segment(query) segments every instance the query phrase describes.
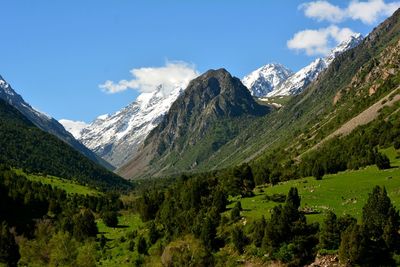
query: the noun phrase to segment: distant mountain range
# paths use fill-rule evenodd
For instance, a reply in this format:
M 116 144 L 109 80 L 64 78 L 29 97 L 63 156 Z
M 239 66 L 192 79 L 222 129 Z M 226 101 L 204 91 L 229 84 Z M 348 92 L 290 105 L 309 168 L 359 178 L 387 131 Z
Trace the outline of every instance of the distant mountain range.
M 109 169 L 114 169 L 114 167 L 106 161 L 97 155 L 74 138 L 72 134 L 67 131 L 58 121 L 51 117 L 35 109 L 22 98 L 19 94 L 14 91 L 10 84 L 4 79 L 0 76 L 0 98 L 15 108 L 19 111 L 26 117 L 35 125 L 41 129 L 51 134 L 56 136 L 60 139 L 68 144 L 72 147 L 77 150 L 90 159 L 99 164 L 100 164 Z
M 295 73 L 290 70 L 281 64 L 268 64 L 254 71 L 242 79 L 243 84 L 249 89 L 252 95 L 259 98 L 279 96 L 294 95 L 301 93 L 309 84 L 317 78 L 319 74 L 327 68 L 337 56 L 350 49 L 355 47 L 360 44 L 363 39 L 362 34 L 357 34 L 352 36 L 347 40 L 341 43 L 331 51 L 329 55 L 323 58 L 318 58 L 308 65 Z
M 134 102 L 112 115 L 105 115 L 99 116 L 96 120 L 89 124 L 65 120 L 59 120 L 77 139 L 105 160 L 117 167 L 124 165 L 130 158 L 135 156 L 139 147 L 143 142 L 152 129 L 156 127 L 163 117 L 168 111 L 172 104 L 185 89 L 188 84 L 177 84 L 175 89 L 168 93 L 163 93 L 162 84 L 151 93 L 142 93 Z M 243 84 L 248 88 L 254 97 L 262 98 L 267 96 L 286 95 L 298 94 L 319 75 L 322 71 L 326 69 L 335 57 L 345 51 L 359 44 L 363 38 L 360 34 L 351 37 L 348 41 L 342 43 L 333 50 L 329 56 L 317 59 L 309 65 L 295 73 L 284 66 L 280 64 L 268 64 L 254 71 L 242 79 Z

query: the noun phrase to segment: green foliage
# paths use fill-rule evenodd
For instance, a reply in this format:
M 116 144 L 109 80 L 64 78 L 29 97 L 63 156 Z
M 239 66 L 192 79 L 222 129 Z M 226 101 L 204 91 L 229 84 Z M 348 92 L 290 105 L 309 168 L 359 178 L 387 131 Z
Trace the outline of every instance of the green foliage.
M 377 266 L 393 266 L 393 253 L 398 251 L 400 242 L 400 235 L 398 231 L 400 224 L 400 217 L 398 212 L 394 207 L 384 188 L 376 186 L 370 195 L 363 209 L 363 217 L 361 225 L 354 225 L 344 232 L 339 251 L 339 255 L 342 261 L 352 265 Z
M 17 168 L 21 168 L 30 173 L 43 173 L 65 178 L 95 187 L 99 187 L 103 190 L 122 189 L 128 189 L 131 187 L 130 183 L 109 171 L 103 167 L 99 166 L 65 143 L 54 136 L 41 130 L 35 126 L 18 111 L 10 105 L 1 99 L 0 101 L 0 162 Z
M 203 242 L 206 248 L 211 249 L 213 249 L 215 246 L 216 230 L 216 225 L 215 223 L 210 216 L 207 216 L 201 228 L 200 237 L 200 238 Z
M 312 176 L 314 176 L 316 180 L 322 180 L 322 178 L 324 174 L 324 170 L 320 164 L 316 162 L 314 165 L 313 169 L 312 170 Z
M 389 158 L 385 155 L 381 153 L 377 153 L 375 160 L 375 162 L 377 166 L 380 170 L 384 169 L 388 169 L 392 166 L 390 166 L 390 162 Z
M 325 219 L 323 222 L 320 233 L 319 240 L 319 247 L 323 249 L 330 250 L 334 250 L 339 248 L 340 242 L 340 231 L 336 215 L 331 211 L 328 211 Z
M 291 188 L 289 191 L 285 206 L 279 205 L 273 208 L 270 221 L 266 222 L 265 233 L 262 243 L 263 248 L 269 253 L 273 255 L 280 260 L 293 265 L 301 265 L 311 260 L 315 255 L 315 247 L 318 243 L 315 235 L 318 230 L 318 226 L 314 225 L 307 225 L 305 216 L 298 210 L 300 203 L 300 197 L 299 197 L 297 188 Z
M 102 214 L 103 223 L 104 222 L 106 226 L 110 227 L 114 227 L 118 226 L 118 213 L 114 211 L 107 211 Z
M 152 221 L 151 221 L 148 227 L 149 232 L 148 237 L 149 235 L 149 242 L 150 244 L 154 244 L 157 240 L 159 237 L 159 233 L 157 229 L 156 224 Z
M 17 266 L 17 263 L 20 257 L 19 248 L 15 240 L 14 236 L 10 231 L 9 227 L 8 226 L 5 222 L 2 222 L 0 226 L 0 262 L 12 267 L 13 266 Z
M 80 223 L 77 218 L 82 209 L 100 212 L 104 210 L 115 210 L 120 208 L 120 201 L 118 195 L 110 194 L 99 196 L 88 196 L 77 194 L 68 194 L 64 191 L 39 182 L 33 182 L 27 179 L 23 176 L 17 175 L 13 170 L 0 164 L 0 221 L 5 221 L 10 225 L 15 226 L 18 233 L 23 233 L 28 236 L 32 236 L 34 225 L 34 221 L 49 215 L 53 222 L 57 224 L 62 230 L 73 233 L 75 223 Z M 87 223 L 83 217 L 83 225 Z
M 236 250 L 241 254 L 244 252 L 244 247 L 246 243 L 246 239 L 244 234 L 242 228 L 241 228 L 237 226 L 233 228 L 231 236 L 232 242 Z
M 174 267 L 201 267 L 212 266 L 212 257 L 201 242 L 197 239 L 190 235 L 187 235 L 182 238 L 171 243 L 167 245 L 162 254 L 161 259 L 163 266 Z
M 240 210 L 237 206 L 236 206 L 232 208 L 230 215 L 231 220 L 234 222 L 236 222 L 241 219 Z
M 146 240 L 143 236 L 139 236 L 137 247 L 137 250 L 139 254 L 147 254 L 148 247 L 147 244 Z
M 74 223 L 73 230 L 74 237 L 78 240 L 81 241 L 90 237 L 96 237 L 98 230 L 93 213 L 89 210 L 88 209 L 84 209 L 79 213 L 75 215 L 73 219 Z

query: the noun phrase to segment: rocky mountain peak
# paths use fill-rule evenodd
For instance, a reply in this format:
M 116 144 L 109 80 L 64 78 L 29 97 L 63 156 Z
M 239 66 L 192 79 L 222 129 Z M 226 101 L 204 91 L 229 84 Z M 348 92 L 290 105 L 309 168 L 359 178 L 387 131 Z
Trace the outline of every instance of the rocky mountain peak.
M 272 64 L 268 64 L 259 68 L 243 78 L 242 81 L 244 85 L 248 88 L 253 96 L 258 97 L 262 97 L 266 95 L 272 91 L 280 84 L 293 74 L 292 71 L 281 64 L 274 63 Z

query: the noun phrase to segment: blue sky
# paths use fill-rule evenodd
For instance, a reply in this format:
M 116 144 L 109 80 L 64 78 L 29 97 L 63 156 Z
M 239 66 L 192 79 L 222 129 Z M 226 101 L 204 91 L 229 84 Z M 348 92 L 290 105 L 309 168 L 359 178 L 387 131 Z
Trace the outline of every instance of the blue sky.
M 71 0 L 67 1 L 41 0 L 1 1 L 0 32 L 0 74 L 34 107 L 58 119 L 65 118 L 89 122 L 99 115 L 115 112 L 135 99 L 140 91 L 130 89 L 111 94 L 104 91 L 98 86 L 109 80 L 116 83 L 123 79 L 133 79 L 130 70 L 146 67 L 163 67 L 169 62 L 182 61 L 195 68 L 200 73 L 212 68 L 223 67 L 239 78 L 266 63 L 279 62 L 296 71 L 319 55 L 315 47 L 310 50 L 299 47 L 288 48 L 287 42 L 295 37 L 296 33 L 306 30 L 319 30 L 334 26 L 340 30 L 344 28 L 364 34 L 368 33 L 387 16 L 386 6 L 399 4 L 393 1 L 373 0 L 357 2 L 365 5 L 358 5 L 353 9 L 349 8 L 349 1 L 312 2 L 289 0 L 270 1 L 262 0 L 145 0 L 141 1 L 129 0 Z M 379 14 L 374 13 L 377 4 L 383 9 Z M 300 42 L 305 43 L 300 37 L 309 38 L 299 34 Z M 336 42 L 331 37 L 329 44 Z

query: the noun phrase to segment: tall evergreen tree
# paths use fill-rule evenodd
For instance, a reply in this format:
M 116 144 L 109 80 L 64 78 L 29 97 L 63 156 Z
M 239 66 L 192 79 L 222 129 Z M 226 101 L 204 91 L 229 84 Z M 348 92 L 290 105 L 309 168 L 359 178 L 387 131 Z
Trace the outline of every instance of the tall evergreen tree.
M 19 258 L 20 260 L 19 248 L 15 240 L 14 236 L 10 231 L 8 226 L 4 221 L 0 226 L 0 263 L 2 263 L 12 267 L 17 265 Z

